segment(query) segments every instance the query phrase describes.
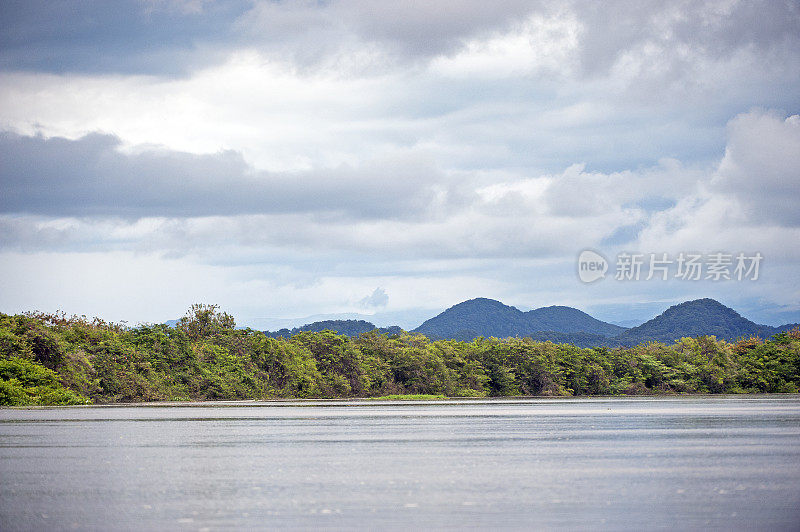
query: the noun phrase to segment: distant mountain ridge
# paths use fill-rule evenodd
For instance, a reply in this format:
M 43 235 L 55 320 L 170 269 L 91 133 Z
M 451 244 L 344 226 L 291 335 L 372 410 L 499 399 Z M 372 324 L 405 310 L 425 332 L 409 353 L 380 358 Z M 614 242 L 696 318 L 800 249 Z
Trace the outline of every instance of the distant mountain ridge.
M 529 337 L 535 340 L 574 344 L 581 347 L 605 347 L 628 346 L 651 341 L 671 343 L 683 337 L 710 335 L 730 341 L 743 337 L 758 336 L 764 339 L 800 325 L 790 324 L 775 327 L 757 324 L 743 317 L 734 310 L 712 299 L 707 298 L 689 301 L 670 307 L 660 315 L 636 327 L 628 328 L 600 321 L 581 311 L 570 307 L 556 306 L 545 307 L 525 312 L 490 299 L 480 298 L 460 303 L 430 319 L 414 330 L 431 338 L 470 340 L 479 336 L 490 337 Z
M 373 323 L 363 320 L 322 320 L 291 329 L 284 328 L 273 332 L 266 331 L 267 335 L 274 338 L 282 337 L 287 338 L 299 333 L 308 331 L 313 332 L 319 332 L 325 330 L 331 330 L 343 335 L 350 336 L 357 336 L 363 333 L 377 330 L 381 333 L 395 334 L 399 334 L 404 331 L 398 326 L 393 326 L 385 328 L 378 328 Z
M 441 338 L 469 340 L 479 336 L 500 338 L 518 336 L 522 337 L 549 331 L 561 333 L 585 333 L 606 337 L 615 336 L 623 332 L 625 328 L 598 320 L 577 309 L 563 306 L 551 306 L 524 312 L 495 300 L 484 298 L 477 298 L 457 304 L 437 316 L 426 321 L 412 332 L 422 333 L 430 338 Z
M 658 316 L 634 328 L 627 328 L 601 321 L 575 308 L 563 306 L 544 307 L 525 312 L 492 299 L 476 298 L 459 303 L 423 323 L 411 332 L 423 334 L 431 339 L 450 339 L 468 341 L 478 337 L 529 337 L 534 340 L 573 344 L 580 347 L 606 347 L 629 346 L 647 342 L 671 343 L 683 337 L 710 335 L 730 341 L 743 337 L 757 336 L 767 338 L 800 325 L 790 324 L 775 327 L 757 324 L 743 317 L 734 310 L 712 299 L 707 298 L 684 302 L 670 307 Z M 304 331 L 332 330 L 344 335 L 353 336 L 375 330 L 381 333 L 400 334 L 404 330 L 397 326 L 380 328 L 365 320 L 324 320 L 291 329 L 265 333 L 273 337 L 289 337 Z

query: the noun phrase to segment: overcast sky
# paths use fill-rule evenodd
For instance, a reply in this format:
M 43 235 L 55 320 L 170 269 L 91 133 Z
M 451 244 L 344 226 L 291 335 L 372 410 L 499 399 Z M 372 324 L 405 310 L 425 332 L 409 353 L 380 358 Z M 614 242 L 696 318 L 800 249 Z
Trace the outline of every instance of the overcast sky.
M 240 323 L 268 329 L 310 315 L 369 315 L 380 325 L 395 323 L 410 329 L 445 308 L 471 297 L 490 297 L 525 310 L 553 304 L 574 306 L 608 321 L 646 320 L 677 302 L 712 296 L 758 323 L 800 322 L 800 3 L 791 0 L 705 1 L 439 1 L 433 2 L 140 0 L 130 2 L 22 0 L 0 3 L 0 311 L 57 310 L 137 323 L 178 318 L 195 302 L 218 303 Z M 614 280 L 619 254 L 711 255 L 762 254 L 758 279 L 694 281 L 678 277 Z M 584 284 L 577 275 L 577 256 L 585 248 L 598 252 L 610 262 L 606 278 Z

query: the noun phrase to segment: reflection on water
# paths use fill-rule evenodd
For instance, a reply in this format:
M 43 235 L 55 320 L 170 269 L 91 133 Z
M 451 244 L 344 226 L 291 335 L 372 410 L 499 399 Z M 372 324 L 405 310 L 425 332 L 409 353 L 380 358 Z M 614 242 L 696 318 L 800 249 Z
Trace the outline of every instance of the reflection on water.
M 65 528 L 90 529 L 347 528 L 447 528 L 480 527 L 618 529 L 797 529 L 800 522 L 800 396 L 474 400 L 423 403 L 352 401 L 217 403 L 123 407 L 86 407 L 0 411 L 0 525 L 1 530 Z

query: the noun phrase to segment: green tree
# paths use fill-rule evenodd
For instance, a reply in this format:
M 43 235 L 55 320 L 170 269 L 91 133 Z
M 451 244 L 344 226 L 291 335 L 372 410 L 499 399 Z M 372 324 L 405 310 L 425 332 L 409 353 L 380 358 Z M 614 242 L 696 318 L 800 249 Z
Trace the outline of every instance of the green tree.
M 218 312 L 219 305 L 211 304 L 193 304 L 185 316 L 181 318 L 177 324 L 177 328 L 183 331 L 189 338 L 194 340 L 202 338 L 207 338 L 235 328 L 235 323 L 234 319 L 231 315 L 224 312 Z

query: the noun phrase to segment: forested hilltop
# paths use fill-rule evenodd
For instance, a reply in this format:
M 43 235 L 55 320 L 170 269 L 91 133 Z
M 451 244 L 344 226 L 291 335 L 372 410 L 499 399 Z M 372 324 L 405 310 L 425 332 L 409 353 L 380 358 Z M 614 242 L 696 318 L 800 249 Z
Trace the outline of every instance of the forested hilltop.
M 621 348 L 585 348 L 521 338 L 432 341 L 420 334 L 367 332 L 353 338 L 327 331 L 304 331 L 287 338 L 271 338 L 258 330 L 236 329 L 233 318 L 212 305 L 196 305 L 173 327 L 162 324 L 131 327 L 78 317 L 32 313 L 11 316 L 0 313 L 0 405 L 42 405 L 176 400 L 225 400 L 240 399 L 365 397 L 395 394 L 437 394 L 468 397 L 523 395 L 597 395 L 701 393 L 797 392 L 800 385 L 800 330 L 782 332 L 765 341 L 754 336 L 728 342 L 710 337 L 684 338 L 674 344 L 650 343 Z

